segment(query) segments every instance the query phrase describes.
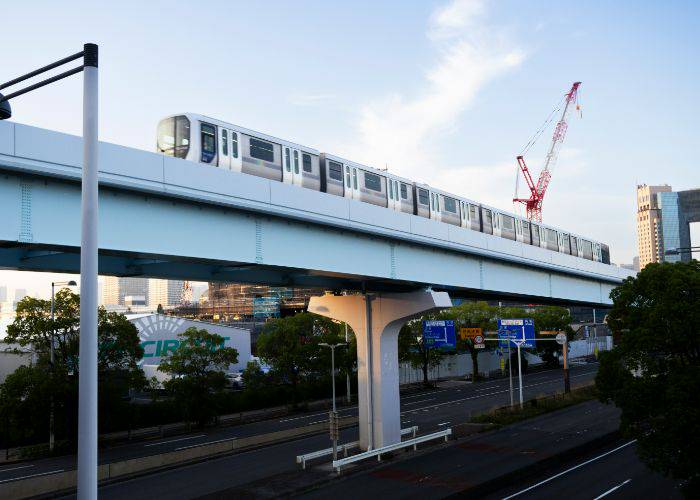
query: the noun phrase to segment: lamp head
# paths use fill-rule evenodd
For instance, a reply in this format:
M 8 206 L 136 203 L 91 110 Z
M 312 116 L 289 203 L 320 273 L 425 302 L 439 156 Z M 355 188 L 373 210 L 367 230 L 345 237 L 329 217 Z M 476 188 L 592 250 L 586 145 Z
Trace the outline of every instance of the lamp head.
M 2 101 L 4 102 L 0 102 L 0 120 L 4 120 L 9 119 L 12 115 L 11 107 L 9 101 Z M 0 93 L 0 100 L 3 96 L 2 92 Z
M 76 281 L 72 280 L 67 283 L 67 286 L 77 286 L 77 285 Z

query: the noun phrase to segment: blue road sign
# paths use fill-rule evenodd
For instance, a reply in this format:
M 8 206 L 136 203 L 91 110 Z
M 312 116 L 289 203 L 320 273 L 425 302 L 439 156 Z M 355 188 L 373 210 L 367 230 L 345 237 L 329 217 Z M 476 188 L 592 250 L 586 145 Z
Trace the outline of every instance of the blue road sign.
M 526 348 L 535 348 L 535 339 L 534 320 L 530 318 L 523 318 L 521 319 L 508 319 L 498 320 L 499 347 L 508 347 L 509 339 L 513 348 L 517 348 L 517 344 L 522 340 L 521 347 Z
M 453 320 L 423 320 L 423 338 L 426 346 L 435 347 L 456 347 L 456 340 L 454 322 Z

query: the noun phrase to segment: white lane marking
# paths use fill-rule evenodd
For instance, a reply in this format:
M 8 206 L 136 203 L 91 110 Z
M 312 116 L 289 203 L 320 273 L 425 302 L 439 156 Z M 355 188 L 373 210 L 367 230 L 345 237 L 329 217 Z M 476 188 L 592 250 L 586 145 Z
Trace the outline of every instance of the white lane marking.
M 437 398 L 426 398 L 426 399 L 404 403 L 405 406 L 409 405 L 422 403 L 428 401 L 432 401 L 436 399 Z
M 445 422 L 437 424 L 437 426 L 444 426 L 450 424 L 449 420 L 448 422 Z
M 480 394 L 463 398 L 451 400 L 445 402 L 439 403 L 425 407 L 408 410 L 401 412 L 401 415 L 408 414 L 418 411 L 427 411 L 431 409 L 446 405 L 453 404 L 475 399 L 501 394 L 509 392 L 509 389 L 505 389 L 498 391 L 484 394 Z M 561 383 L 561 378 L 556 380 L 550 380 L 522 386 L 524 389 L 553 383 Z M 585 374 L 580 374 L 569 377 L 573 378 L 587 375 Z
M 27 465 L 16 467 L 0 470 L 0 473 L 12 471 L 21 469 L 34 467 L 35 465 L 31 464 L 33 465 Z
M 322 423 L 326 423 L 330 421 L 328 420 L 324 420 L 326 419 L 322 420 L 321 420 L 308 423 L 307 425 L 312 425 Z
M 505 498 L 502 500 L 508 500 L 529 491 L 553 480 L 561 476 L 586 465 L 618 451 L 636 442 L 636 439 L 608 451 L 602 454 L 570 468 L 524 489 Z
M 317 413 L 300 416 L 291 418 L 283 419 L 279 420 L 278 422 L 282 423 L 287 422 L 305 419 L 316 417 L 322 415 L 328 415 L 328 412 L 319 412 L 321 413 Z M 340 412 L 350 410 L 354 408 L 357 408 L 357 406 L 353 406 L 351 407 L 345 407 L 338 411 Z
M 181 441 L 200 438 L 207 436 L 203 434 L 199 435 L 198 435 L 180 438 L 156 443 L 152 443 L 144 445 L 144 447 L 149 447 L 162 445 Z
M 439 393 L 445 392 L 451 389 L 443 389 L 441 390 L 431 391 L 423 393 L 421 393 L 413 395 L 405 396 L 401 396 L 402 400 L 415 398 L 418 397 L 422 397 Z
M 176 448 L 175 451 L 178 451 L 206 445 L 220 443 L 220 442 L 231 441 L 232 441 L 238 438 L 235 437 L 231 437 L 229 438 L 221 439 L 197 444 L 180 447 Z
M 24 476 L 17 477 L 3 480 L 0 480 L 0 484 L 5 483 L 16 481 L 23 479 L 54 474 L 62 472 L 64 472 L 64 469 L 61 469 L 57 470 L 40 473 Z
M 631 481 L 631 478 L 630 478 L 608 490 L 597 497 L 593 500 L 598 500 L 604 497 L 620 488 Z

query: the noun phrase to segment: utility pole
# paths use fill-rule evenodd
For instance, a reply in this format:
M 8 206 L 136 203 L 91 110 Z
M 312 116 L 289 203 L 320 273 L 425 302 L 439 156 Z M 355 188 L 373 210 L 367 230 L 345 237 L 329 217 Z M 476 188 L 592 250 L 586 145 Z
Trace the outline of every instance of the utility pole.
M 338 422 L 338 416 L 336 408 L 335 370 L 334 354 L 337 347 L 345 346 L 347 344 L 341 343 L 335 344 L 321 343 L 318 345 L 330 348 L 331 352 L 331 367 L 332 389 L 332 410 L 329 416 L 330 426 L 330 434 L 333 445 L 333 460 L 337 460 L 337 443 L 339 435 Z
M 9 100 L 76 74 L 83 72 L 83 154 L 82 177 L 80 273 L 81 285 L 80 318 L 78 443 L 78 480 L 77 495 L 79 500 L 92 500 L 97 498 L 97 419 L 97 298 L 98 256 L 97 235 L 98 217 L 98 45 L 87 42 L 82 51 L 4 83 L 0 85 L 0 90 L 4 89 L 76 60 L 82 59 L 82 65 L 69 70 L 4 96 L 0 93 L 0 121 L 12 117 Z
M 352 401 L 351 390 L 351 385 L 350 372 L 346 373 L 346 399 L 347 403 L 351 403 Z M 348 327 L 347 323 L 344 323 L 345 327 L 345 342 L 348 346 L 349 344 L 348 331 Z

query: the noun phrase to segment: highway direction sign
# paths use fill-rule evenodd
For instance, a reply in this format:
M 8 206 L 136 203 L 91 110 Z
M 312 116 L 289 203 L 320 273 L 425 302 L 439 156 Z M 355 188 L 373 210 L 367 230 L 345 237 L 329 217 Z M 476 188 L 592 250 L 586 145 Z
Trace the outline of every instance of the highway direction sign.
M 454 320 L 423 320 L 423 338 L 426 346 L 435 347 L 456 347 L 456 341 L 454 324 Z
M 478 335 L 483 335 L 483 331 L 482 328 L 466 328 L 462 327 L 464 328 L 460 328 L 460 339 L 463 340 L 473 339 Z
M 518 342 L 523 348 L 535 348 L 535 342 L 534 320 L 529 318 L 524 318 L 520 319 L 506 319 L 498 320 L 499 338 L 499 347 L 507 347 L 509 338 L 512 347 L 517 347 Z

